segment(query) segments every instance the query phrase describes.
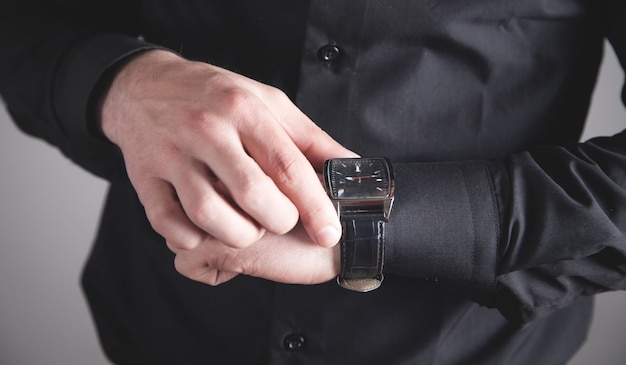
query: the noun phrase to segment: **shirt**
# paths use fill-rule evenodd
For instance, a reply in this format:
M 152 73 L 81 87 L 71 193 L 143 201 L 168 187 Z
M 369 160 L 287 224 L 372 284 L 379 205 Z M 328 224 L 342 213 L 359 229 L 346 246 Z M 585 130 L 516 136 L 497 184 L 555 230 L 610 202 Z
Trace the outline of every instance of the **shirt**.
M 625 5 L 618 1 L 551 0 L 401 1 L 274 0 L 262 1 L 58 1 L 5 1 L 0 7 L 0 91 L 12 117 L 22 129 L 55 145 L 76 163 L 112 182 L 101 223 L 82 281 L 104 349 L 109 359 L 120 364 L 564 364 L 584 340 L 590 317 L 592 293 L 626 288 L 626 133 L 578 143 L 601 59 L 604 38 L 609 40 L 623 64 L 626 53 Z M 94 105 L 116 66 L 129 55 L 151 48 L 170 49 L 188 58 L 213 63 L 282 89 L 313 120 L 338 141 L 364 156 L 388 156 L 396 172 L 396 198 L 386 236 L 385 280 L 381 289 L 365 294 L 348 292 L 331 283 L 310 286 L 284 285 L 242 275 L 217 288 L 194 282 L 175 273 L 172 252 L 151 228 L 124 171 L 120 151 L 101 136 L 93 125 Z

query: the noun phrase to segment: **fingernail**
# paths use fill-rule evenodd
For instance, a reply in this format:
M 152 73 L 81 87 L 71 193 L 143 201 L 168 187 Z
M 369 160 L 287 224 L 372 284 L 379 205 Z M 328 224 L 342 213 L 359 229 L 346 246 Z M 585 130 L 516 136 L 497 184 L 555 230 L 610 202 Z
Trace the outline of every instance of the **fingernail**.
M 341 233 L 338 229 L 333 226 L 327 226 L 319 231 L 316 236 L 316 240 L 319 245 L 325 247 L 331 247 L 337 244 L 341 237 Z

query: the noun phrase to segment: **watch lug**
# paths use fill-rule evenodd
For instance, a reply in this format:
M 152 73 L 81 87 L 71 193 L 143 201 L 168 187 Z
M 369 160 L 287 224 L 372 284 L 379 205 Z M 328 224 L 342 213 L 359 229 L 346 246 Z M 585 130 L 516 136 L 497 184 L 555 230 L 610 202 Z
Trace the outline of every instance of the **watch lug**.
M 390 214 L 393 204 L 394 199 L 392 198 L 384 201 L 384 221 L 388 223 L 389 219 Z

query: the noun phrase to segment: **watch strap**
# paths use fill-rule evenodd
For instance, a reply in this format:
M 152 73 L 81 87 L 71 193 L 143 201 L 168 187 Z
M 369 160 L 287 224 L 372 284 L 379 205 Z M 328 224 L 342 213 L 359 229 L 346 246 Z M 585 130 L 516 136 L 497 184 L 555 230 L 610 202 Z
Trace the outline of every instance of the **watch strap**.
M 384 222 L 381 216 L 366 215 L 364 216 L 342 217 L 343 233 L 341 243 L 341 273 L 337 279 L 339 284 L 344 288 L 360 292 L 365 292 L 373 290 L 379 287 L 383 281 L 384 243 Z

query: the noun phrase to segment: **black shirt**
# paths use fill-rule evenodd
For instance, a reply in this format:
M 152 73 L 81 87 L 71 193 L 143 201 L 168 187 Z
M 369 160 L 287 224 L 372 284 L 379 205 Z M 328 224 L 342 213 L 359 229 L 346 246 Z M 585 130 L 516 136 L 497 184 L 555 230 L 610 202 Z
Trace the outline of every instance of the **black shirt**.
M 620 1 L 546 0 L 414 1 L 180 1 L 141 2 L 5 1 L 0 7 L 0 91 L 14 120 L 27 132 L 53 143 L 80 165 L 112 182 L 97 239 L 83 276 L 83 284 L 107 355 L 116 363 L 177 364 L 213 363 L 382 364 L 564 364 L 583 342 L 591 313 L 590 294 L 626 288 L 626 133 L 578 143 L 597 74 L 604 39 L 609 39 L 622 63 L 626 54 L 625 5 Z M 120 152 L 93 129 L 93 106 L 101 87 L 120 60 L 136 52 L 156 47 L 170 49 L 188 58 L 210 62 L 283 89 L 304 112 L 341 143 L 360 154 L 391 157 L 397 174 L 396 200 L 388 228 L 384 285 L 368 295 L 348 292 L 331 283 L 311 286 L 284 285 L 242 276 L 216 288 L 193 282 L 177 274 L 164 240 L 153 231 L 126 177 Z

